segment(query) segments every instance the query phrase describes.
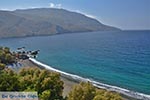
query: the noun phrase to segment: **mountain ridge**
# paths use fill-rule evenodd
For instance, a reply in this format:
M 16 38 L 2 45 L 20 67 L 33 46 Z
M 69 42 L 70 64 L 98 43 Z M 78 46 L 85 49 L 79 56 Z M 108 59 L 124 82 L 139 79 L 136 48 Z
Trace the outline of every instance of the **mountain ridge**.
M 113 27 L 102 24 L 102 23 L 95 19 L 91 18 L 79 13 L 70 11 L 64 9 L 46 8 L 35 8 L 33 9 L 22 9 L 11 11 L 1 11 L 0 9 L 0 38 L 13 37 L 35 36 L 40 35 L 47 35 L 60 34 L 69 33 L 84 32 L 103 31 L 115 31 L 120 29 Z

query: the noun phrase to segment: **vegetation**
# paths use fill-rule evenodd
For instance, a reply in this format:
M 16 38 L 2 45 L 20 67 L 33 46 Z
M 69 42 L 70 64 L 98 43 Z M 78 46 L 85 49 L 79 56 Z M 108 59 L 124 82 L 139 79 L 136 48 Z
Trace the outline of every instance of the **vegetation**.
M 62 95 L 63 89 L 63 83 L 60 78 L 60 74 L 58 73 L 51 72 L 46 70 L 41 70 L 38 68 L 23 68 L 19 73 L 19 80 L 22 85 L 21 89 L 24 91 L 37 91 L 39 95 L 39 97 L 43 98 L 43 100 L 61 100 L 63 99 Z
M 18 74 L 9 69 L 1 70 L 0 73 L 0 91 L 36 91 L 38 92 L 38 96 L 42 99 L 40 100 L 62 100 L 63 98 L 62 94 L 63 90 L 63 83 L 60 79 L 60 75 L 61 74 L 52 72 L 45 70 L 41 70 L 38 68 L 23 68 Z
M 72 91 L 70 92 L 68 98 L 66 99 L 71 100 L 123 100 L 119 95 L 119 94 L 112 92 L 100 89 L 96 89 L 92 84 L 88 82 L 89 83 L 85 83 L 81 82 L 81 83 L 74 87 Z
M 0 47 L 0 70 L 4 69 L 7 64 L 11 64 L 15 62 L 16 60 L 14 55 L 12 54 L 14 53 L 11 53 L 9 48 L 7 47 Z
M 96 89 L 91 83 L 85 83 L 81 82 L 81 83 L 75 86 L 66 98 L 63 98 L 62 94 L 63 90 L 63 81 L 61 81 L 59 73 L 51 72 L 47 70 L 42 70 L 38 68 L 32 68 L 34 67 L 28 68 L 23 68 L 17 73 L 8 68 L 5 68 L 6 65 L 9 64 L 15 63 L 16 59 L 13 53 L 11 53 L 9 48 L 6 48 L 0 47 L 0 91 L 37 91 L 39 96 L 40 100 L 122 100 L 122 99 L 119 95 L 119 94 L 112 92 L 100 89 Z
M 6 70 L 1 70 L 0 73 L 0 91 L 19 91 L 21 87 L 20 88 L 21 84 L 18 84 L 21 82 L 19 82 L 17 74 L 13 72 L 13 71 L 9 69 L 4 69 Z

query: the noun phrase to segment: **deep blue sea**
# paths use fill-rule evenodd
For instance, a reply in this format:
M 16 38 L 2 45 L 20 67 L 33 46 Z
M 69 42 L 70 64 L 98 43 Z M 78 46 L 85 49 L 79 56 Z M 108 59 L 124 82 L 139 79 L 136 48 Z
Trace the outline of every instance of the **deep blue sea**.
M 16 38 L 0 39 L 0 46 L 8 46 L 14 50 L 19 47 L 25 46 L 29 50 L 35 50 L 39 49 L 40 53 L 36 59 L 59 70 L 84 77 L 93 80 L 103 83 L 116 86 L 134 91 L 141 92 L 141 93 L 150 94 L 150 31 L 119 31 L 117 32 L 101 32 L 81 33 L 67 34 L 48 36 L 29 37 L 23 38 Z

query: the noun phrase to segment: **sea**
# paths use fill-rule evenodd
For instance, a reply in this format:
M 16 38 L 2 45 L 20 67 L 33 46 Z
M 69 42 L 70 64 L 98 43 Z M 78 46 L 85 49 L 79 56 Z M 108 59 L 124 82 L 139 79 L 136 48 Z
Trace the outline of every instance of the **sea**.
M 140 98 L 144 100 L 150 100 L 150 31 L 148 30 L 142 31 L 144 30 L 138 31 L 112 31 L 94 32 L 74 33 L 57 35 L 47 36 L 26 37 L 20 38 L 10 38 L 0 39 L 0 46 L 5 46 L 10 47 L 14 52 L 19 47 L 26 47 L 26 50 L 41 50 L 37 58 L 31 60 L 36 63 L 44 66 L 48 69 L 51 69 L 60 72 L 65 75 L 72 77 L 75 79 L 86 80 L 92 82 L 95 86 L 112 90 L 121 92 L 122 93 L 130 95 L 134 97 Z

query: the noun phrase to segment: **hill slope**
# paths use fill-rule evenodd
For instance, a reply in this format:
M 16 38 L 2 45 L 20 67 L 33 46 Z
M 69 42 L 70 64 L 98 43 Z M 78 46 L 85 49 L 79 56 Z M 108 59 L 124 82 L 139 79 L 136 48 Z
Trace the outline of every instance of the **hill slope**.
M 43 8 L 38 8 L 34 9 L 19 10 L 11 11 L 0 11 L 0 36 L 1 38 L 6 37 L 18 37 L 29 36 L 44 35 L 59 34 L 66 33 L 81 32 L 100 31 L 118 30 L 118 29 L 113 27 L 107 26 L 101 23 L 95 19 L 89 18 L 82 14 L 74 12 L 72 12 L 62 9 Z

